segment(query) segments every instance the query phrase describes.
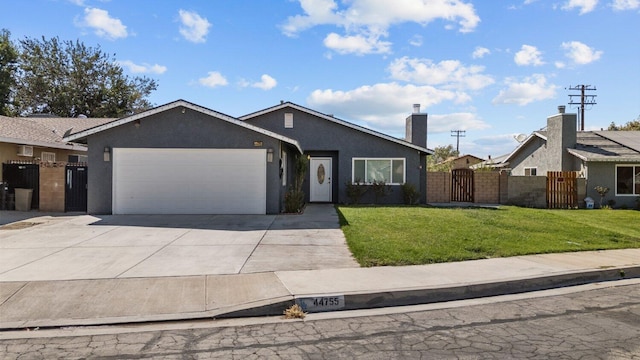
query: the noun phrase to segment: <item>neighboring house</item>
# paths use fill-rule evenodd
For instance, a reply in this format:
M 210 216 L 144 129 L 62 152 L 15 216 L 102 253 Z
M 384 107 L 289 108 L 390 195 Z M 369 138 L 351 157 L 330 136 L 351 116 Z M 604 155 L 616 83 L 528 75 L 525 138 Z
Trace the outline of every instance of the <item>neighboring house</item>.
M 586 195 L 597 201 L 599 197 L 598 193 L 593 189 L 597 186 L 603 186 L 610 189 L 604 201 L 615 200 L 615 206 L 635 207 L 637 199 L 640 195 L 640 131 L 576 131 L 577 115 L 564 113 L 564 107 L 559 107 L 559 113 L 548 118 L 546 130 L 533 132 L 512 152 L 499 163 L 494 164 L 508 166 L 513 176 L 546 176 L 547 171 L 578 171 L 586 180 Z
M 510 170 L 508 167 L 509 163 L 504 161 L 506 160 L 510 154 L 505 154 L 500 156 L 494 157 L 489 156 L 488 159 L 473 165 L 469 167 L 474 170 L 483 169 L 490 169 L 494 171 L 499 171 L 501 172 L 506 170 Z
M 409 181 L 421 189 L 425 183 L 425 157 L 430 151 L 426 149 L 426 114 L 414 114 L 407 121 L 419 146 L 287 102 L 237 119 L 183 100 L 179 100 L 162 106 L 64 137 L 66 141 L 79 141 L 88 144 L 91 167 L 88 182 L 88 213 L 141 214 L 161 213 L 248 214 L 278 213 L 282 211 L 285 193 L 291 187 L 294 175 L 294 159 L 298 156 L 309 156 L 311 165 L 305 186 L 306 200 L 314 202 L 346 202 L 345 183 L 356 178 L 363 180 L 388 180 L 393 183 L 394 193 L 387 200 L 399 202 L 402 197 L 399 184 Z
M 406 140 L 401 140 L 307 108 L 290 102 L 283 102 L 278 105 L 240 117 L 243 121 L 297 140 L 310 160 L 309 172 L 305 182 L 306 201 L 313 202 L 345 203 L 350 202 L 346 192 L 347 183 L 359 183 L 370 184 L 374 181 L 383 181 L 391 186 L 392 192 L 380 201 L 387 203 L 403 203 L 402 183 L 412 184 L 421 193 L 421 203 L 426 202 L 426 156 L 434 152 L 426 148 L 427 124 L 427 114 L 419 113 L 419 105 L 414 105 L 414 113 L 406 119 Z M 370 191 L 361 201 L 366 202 L 373 202 L 373 195 Z
M 0 163 L 7 163 L 11 161 L 37 162 L 42 161 L 58 162 L 81 161 L 86 159 L 87 149 L 85 145 L 63 141 L 65 133 L 74 131 L 75 132 L 99 125 L 114 119 L 72 118 L 46 117 L 10 117 L 0 116 Z M 0 171 L 0 180 L 3 175 Z
M 435 165 L 445 165 L 449 166 L 451 170 L 458 169 L 471 168 L 472 166 L 480 163 L 484 161 L 484 159 L 468 154 L 456 157 L 452 157 Z
M 64 135 L 73 131 L 79 131 L 102 124 L 113 119 L 73 118 L 45 117 L 41 116 L 29 117 L 10 117 L 0 116 L 0 161 L 3 165 L 0 170 L 0 180 L 8 184 L 8 194 L 4 193 L 4 197 L 13 196 L 15 187 L 32 187 L 33 193 L 31 208 L 40 208 L 39 179 L 39 166 L 43 163 L 49 163 L 86 162 L 87 146 L 62 140 Z M 62 193 L 61 204 L 56 204 L 56 209 L 64 208 L 64 187 Z M 8 201 L 5 197 L 1 207 L 9 206 Z M 59 183 L 64 184 L 64 177 L 60 177 Z M 5 175 L 5 169 L 10 172 Z

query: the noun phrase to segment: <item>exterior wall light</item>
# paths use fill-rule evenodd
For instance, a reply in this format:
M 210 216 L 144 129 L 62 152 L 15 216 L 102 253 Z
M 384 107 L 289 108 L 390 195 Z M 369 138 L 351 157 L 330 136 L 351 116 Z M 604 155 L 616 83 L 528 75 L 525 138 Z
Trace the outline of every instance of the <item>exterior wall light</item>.
M 273 163 L 274 156 L 274 152 L 273 148 L 268 148 L 267 151 L 267 162 L 271 163 L 272 161 Z
M 111 149 L 108 147 L 104 147 L 103 158 L 103 159 L 105 162 L 109 162 L 110 161 Z

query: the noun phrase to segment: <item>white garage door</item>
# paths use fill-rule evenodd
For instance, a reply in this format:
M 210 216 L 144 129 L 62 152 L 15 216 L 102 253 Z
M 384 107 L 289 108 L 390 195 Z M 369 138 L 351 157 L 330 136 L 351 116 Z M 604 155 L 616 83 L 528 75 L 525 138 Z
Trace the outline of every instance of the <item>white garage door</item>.
M 113 148 L 113 214 L 264 214 L 266 210 L 266 149 L 145 149 Z

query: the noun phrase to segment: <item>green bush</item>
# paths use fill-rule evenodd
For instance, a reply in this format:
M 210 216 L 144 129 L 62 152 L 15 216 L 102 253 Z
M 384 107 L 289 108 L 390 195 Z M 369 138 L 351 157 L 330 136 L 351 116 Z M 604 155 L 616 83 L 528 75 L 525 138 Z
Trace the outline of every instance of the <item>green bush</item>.
M 377 204 L 379 203 L 379 200 L 388 195 L 392 190 L 391 186 L 386 184 L 383 179 L 380 181 L 374 180 L 371 185 L 371 187 L 374 193 L 374 203 Z
M 294 165 L 295 174 L 293 186 L 289 189 L 285 195 L 284 202 L 286 213 L 300 213 L 304 206 L 304 199 L 305 195 L 303 191 L 303 184 L 309 164 L 309 157 L 302 155 L 296 157 Z
M 304 205 L 304 191 L 295 190 L 294 188 L 290 188 L 285 195 L 284 201 L 285 209 L 285 213 L 297 213 L 301 212 Z
M 367 191 L 368 187 L 362 183 L 361 183 L 360 179 L 356 179 L 353 183 L 349 181 L 345 182 L 346 188 L 346 194 L 349 200 L 349 204 L 359 204 L 361 199 Z
M 401 186 L 403 193 L 403 195 L 404 203 L 408 205 L 413 205 L 417 204 L 420 196 L 420 193 L 419 193 L 414 185 L 409 183 L 405 183 Z

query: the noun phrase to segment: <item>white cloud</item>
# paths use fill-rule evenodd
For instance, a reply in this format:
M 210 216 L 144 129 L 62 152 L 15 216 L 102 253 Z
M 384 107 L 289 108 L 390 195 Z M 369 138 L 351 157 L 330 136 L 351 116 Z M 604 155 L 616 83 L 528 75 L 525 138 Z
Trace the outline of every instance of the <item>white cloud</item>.
M 447 90 L 443 90 L 430 86 L 403 85 L 394 82 L 390 83 L 380 83 L 369 86 L 363 86 L 347 91 L 334 90 L 330 89 L 313 91 L 307 99 L 309 105 L 326 113 L 331 113 L 345 119 L 362 121 L 367 126 L 389 133 L 394 133 L 398 136 L 404 136 L 404 126 L 407 115 L 411 112 L 412 104 L 422 104 L 423 109 L 436 104 L 446 101 L 462 102 L 468 99 L 465 94 Z
M 118 64 L 123 67 L 125 67 L 132 73 L 147 73 L 162 74 L 168 70 L 166 66 L 156 64 L 152 65 L 145 63 L 137 64 L 129 60 L 125 60 L 123 61 L 118 61 Z
M 571 10 L 575 8 L 580 8 L 580 15 L 588 13 L 594 10 L 598 3 L 598 0 L 568 0 L 562 7 L 563 10 Z
M 218 86 L 225 86 L 229 83 L 221 73 L 213 71 L 214 72 L 208 72 L 208 76 L 203 78 L 200 78 L 198 81 L 201 85 L 209 87 L 214 88 Z
M 566 67 L 566 63 L 565 63 L 561 61 L 556 61 L 554 64 L 556 68 L 561 69 L 567 68 Z
M 473 59 L 482 58 L 485 56 L 490 54 L 491 52 L 488 48 L 477 46 L 479 47 L 476 47 L 472 54 Z
M 612 4 L 612 8 L 617 11 L 632 10 L 639 9 L 640 7 L 640 0 L 614 0 Z
M 471 3 L 467 3 L 462 0 L 405 0 L 401 1 L 359 0 L 343 1 L 340 5 L 333 0 L 298 0 L 305 14 L 290 16 L 281 27 L 284 34 L 288 36 L 295 36 L 300 32 L 318 25 L 332 25 L 344 28 L 345 34 L 339 35 L 331 32 L 325 39 L 325 46 L 333 45 L 335 50 L 341 53 L 387 53 L 390 49 L 391 43 L 380 41 L 380 37 L 386 37 L 390 26 L 408 22 L 413 22 L 425 25 L 435 20 L 443 20 L 457 24 L 460 32 L 464 33 L 473 31 L 479 23 L 480 19 Z
M 409 40 L 409 44 L 413 46 L 418 47 L 422 46 L 423 42 L 423 37 L 419 35 L 415 35 Z
M 393 79 L 428 85 L 441 85 L 447 88 L 463 90 L 465 89 L 478 90 L 494 83 L 494 80 L 491 76 L 483 74 L 484 67 L 475 65 L 465 66 L 459 61 L 455 60 L 446 60 L 436 63 L 429 59 L 422 59 L 403 57 L 393 61 L 388 68 Z
M 128 35 L 127 28 L 118 18 L 112 18 L 106 10 L 95 8 L 84 8 L 84 18 L 77 24 L 80 26 L 93 28 L 96 35 L 112 40 L 120 38 L 126 38 Z
M 558 86 L 551 84 L 547 84 L 547 80 L 545 76 L 541 74 L 535 74 L 530 77 L 526 77 L 521 82 L 514 78 L 507 78 L 505 81 L 508 89 L 501 90 L 497 96 L 492 100 L 492 104 L 515 104 L 523 106 L 535 101 L 539 101 L 549 99 L 555 97 Z
M 565 56 L 571 59 L 575 64 L 582 65 L 588 64 L 597 60 L 603 55 L 603 51 L 597 51 L 590 47 L 585 44 L 578 41 L 573 41 L 569 42 L 562 42 L 562 48 L 566 51 Z
M 488 155 L 491 155 L 492 159 L 494 159 L 499 156 L 511 153 L 519 143 L 515 139 L 516 134 L 499 134 L 492 136 L 483 136 L 473 140 L 465 144 L 465 149 L 471 149 L 470 153 L 485 159 L 488 159 Z
M 180 9 L 179 14 L 180 21 L 182 25 L 179 29 L 180 34 L 188 41 L 196 43 L 202 43 L 206 41 L 206 35 L 208 34 L 211 24 L 207 19 L 202 17 L 197 13 L 192 11 L 188 11 Z
M 461 113 L 439 114 L 428 115 L 429 125 L 428 131 L 431 133 L 438 133 L 449 132 L 453 129 L 463 130 L 478 129 L 484 129 L 490 126 L 477 116 L 477 114 L 466 112 L 459 112 Z
M 542 58 L 542 53 L 534 46 L 528 45 L 524 44 L 526 45 L 522 45 L 521 50 L 516 53 L 514 57 L 515 63 L 520 66 L 529 66 L 527 65 L 540 66 L 544 64 Z
M 346 36 L 342 36 L 335 33 L 330 33 L 324 40 L 324 45 L 328 48 L 333 50 L 341 54 L 347 54 L 351 53 L 361 55 L 375 53 L 389 53 L 391 44 L 390 42 L 380 41 L 379 36 L 372 36 L 366 37 L 362 35 Z
M 263 74 L 261 77 L 261 81 L 251 84 L 252 87 L 258 88 L 264 90 L 269 90 L 273 88 L 277 85 L 277 80 L 267 74 Z

